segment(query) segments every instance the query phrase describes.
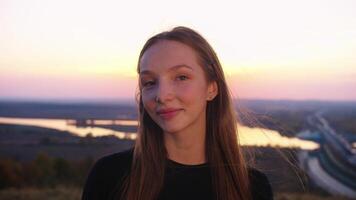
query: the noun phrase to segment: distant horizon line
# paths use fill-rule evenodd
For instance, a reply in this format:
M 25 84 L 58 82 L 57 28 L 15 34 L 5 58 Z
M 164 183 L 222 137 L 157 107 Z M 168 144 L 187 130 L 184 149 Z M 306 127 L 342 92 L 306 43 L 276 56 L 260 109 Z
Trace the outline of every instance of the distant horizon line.
M 47 103 L 70 104 L 82 104 L 80 103 L 87 104 L 85 103 L 92 104 L 132 104 L 136 105 L 136 103 L 135 99 L 129 98 L 106 99 L 93 99 L 89 98 L 77 99 L 43 99 L 21 98 L 0 98 L 0 102 L 4 102 L 25 103 Z M 249 98 L 235 98 L 231 99 L 235 102 L 238 101 L 257 101 L 280 102 L 314 102 L 337 103 L 356 103 L 356 100 L 336 100 L 314 99 L 303 99 L 305 100 L 299 99 L 275 99 Z

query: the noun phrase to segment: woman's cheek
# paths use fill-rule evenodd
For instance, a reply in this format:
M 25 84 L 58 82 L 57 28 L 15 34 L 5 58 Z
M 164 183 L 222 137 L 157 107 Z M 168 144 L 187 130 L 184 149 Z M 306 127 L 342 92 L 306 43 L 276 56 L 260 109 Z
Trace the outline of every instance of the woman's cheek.
M 154 93 L 151 91 L 143 91 L 142 94 L 142 99 L 143 103 L 147 110 L 147 107 L 151 107 L 155 105 L 153 105 L 154 101 L 154 96 L 153 98 Z
M 190 102 L 194 99 L 200 95 L 201 91 L 194 85 L 193 85 L 185 84 L 187 85 L 182 85 L 176 90 L 177 92 L 177 97 L 186 102 Z

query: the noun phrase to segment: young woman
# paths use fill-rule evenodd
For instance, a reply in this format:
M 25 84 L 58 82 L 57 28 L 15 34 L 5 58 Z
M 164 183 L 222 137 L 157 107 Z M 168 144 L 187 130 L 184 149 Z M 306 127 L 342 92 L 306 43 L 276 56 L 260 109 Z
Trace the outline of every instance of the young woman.
M 272 199 L 272 191 L 267 178 L 263 173 L 247 166 L 238 143 L 237 135 L 236 118 L 230 95 L 219 60 L 213 49 L 204 38 L 192 29 L 184 27 L 177 27 L 170 31 L 159 33 L 148 40 L 142 50 L 139 57 L 137 71 L 139 75 L 139 91 L 137 97 L 139 108 L 139 124 L 138 135 L 134 148 L 129 150 L 104 157 L 95 164 L 88 177 L 82 196 L 83 200 L 101 199 L 153 200 L 214 199 L 223 200 Z

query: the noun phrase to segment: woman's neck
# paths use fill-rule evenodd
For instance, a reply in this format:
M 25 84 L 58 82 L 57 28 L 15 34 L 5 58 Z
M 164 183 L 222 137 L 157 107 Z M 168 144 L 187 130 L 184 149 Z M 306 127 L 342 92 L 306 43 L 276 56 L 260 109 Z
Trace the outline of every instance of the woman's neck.
M 190 130 L 192 131 L 188 131 L 177 133 L 164 133 L 164 140 L 169 159 L 182 164 L 192 165 L 206 163 L 205 146 L 205 130 L 198 131 L 194 131 Z

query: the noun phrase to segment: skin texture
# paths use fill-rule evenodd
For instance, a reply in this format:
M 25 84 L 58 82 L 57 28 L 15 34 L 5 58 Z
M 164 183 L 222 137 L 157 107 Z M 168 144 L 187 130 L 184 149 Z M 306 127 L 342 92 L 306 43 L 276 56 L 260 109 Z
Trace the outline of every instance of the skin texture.
M 208 101 L 213 99 L 217 93 L 217 86 L 215 82 L 209 83 L 207 81 L 202 66 L 199 65 L 196 54 L 193 49 L 186 45 L 176 41 L 162 40 L 147 49 L 141 59 L 140 66 L 140 85 L 143 104 L 145 109 L 153 120 L 161 127 L 164 133 L 164 140 L 169 159 L 185 164 L 198 164 L 206 162 L 205 154 L 204 152 L 205 148 L 206 106 Z M 179 109 L 179 111 L 164 116 L 157 113 L 159 110 L 168 108 Z

